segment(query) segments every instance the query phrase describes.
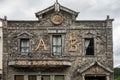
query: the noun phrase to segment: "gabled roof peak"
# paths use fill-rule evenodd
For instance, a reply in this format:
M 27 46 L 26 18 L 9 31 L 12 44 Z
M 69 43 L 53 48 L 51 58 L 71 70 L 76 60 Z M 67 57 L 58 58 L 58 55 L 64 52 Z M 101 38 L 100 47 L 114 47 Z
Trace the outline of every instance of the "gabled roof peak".
M 58 0 L 56 0 L 56 3 L 58 3 Z
M 92 67 L 94 66 L 98 66 L 107 71 L 111 73 L 113 73 L 113 72 L 110 68 L 106 67 L 100 63 L 96 61 L 90 64 L 87 65 L 89 66 L 87 66 L 82 69 L 78 69 L 78 72 L 82 73 L 86 71 Z
M 50 12 L 48 11 L 54 10 L 56 12 L 60 12 L 62 10 L 69 13 L 73 15 L 75 15 L 75 17 L 77 17 L 79 13 L 79 12 L 74 11 L 63 6 L 58 3 L 58 0 L 56 0 L 55 4 L 43 10 L 36 13 L 36 17 L 39 17 L 45 13 Z
M 55 8 L 55 12 L 59 12 L 60 10 L 60 3 L 59 5 L 58 0 L 56 0 L 56 2 L 54 6 Z

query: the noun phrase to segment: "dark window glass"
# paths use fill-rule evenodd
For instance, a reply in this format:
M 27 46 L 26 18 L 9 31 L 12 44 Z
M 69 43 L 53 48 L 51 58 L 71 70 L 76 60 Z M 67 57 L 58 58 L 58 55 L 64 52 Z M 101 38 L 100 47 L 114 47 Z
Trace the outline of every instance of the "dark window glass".
M 20 42 L 20 51 L 23 53 L 28 53 L 29 51 L 29 39 L 21 39 Z
M 86 55 L 94 55 L 94 39 L 92 38 L 85 38 L 85 51 Z
M 61 55 L 62 49 L 62 39 L 61 35 L 53 35 L 52 38 L 52 47 L 53 55 Z
M 64 76 L 62 75 L 56 75 L 55 78 L 55 80 L 64 80 Z
M 41 80 L 50 80 L 50 76 L 48 75 L 42 75 L 41 78 Z
M 28 78 L 28 80 L 37 80 L 36 77 L 36 75 L 29 75 Z
M 15 75 L 14 79 L 15 78 L 14 80 L 24 80 L 24 76 L 22 75 Z

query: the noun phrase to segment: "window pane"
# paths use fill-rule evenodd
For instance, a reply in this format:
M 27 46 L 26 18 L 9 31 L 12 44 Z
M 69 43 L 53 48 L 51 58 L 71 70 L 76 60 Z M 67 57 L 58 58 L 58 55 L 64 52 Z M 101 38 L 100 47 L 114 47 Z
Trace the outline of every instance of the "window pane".
M 43 75 L 41 78 L 41 80 L 50 80 L 50 76 L 48 75 Z
M 57 45 L 61 45 L 61 40 L 62 40 L 60 35 L 57 39 Z
M 21 50 L 21 52 L 29 52 L 29 48 L 25 47 L 22 47 Z
M 53 35 L 53 45 L 61 45 L 61 41 L 62 41 L 61 35 Z
M 94 39 L 92 38 L 85 38 L 85 51 L 86 55 L 94 55 Z
M 56 75 L 55 78 L 55 80 L 64 80 L 64 76 L 62 75 Z
M 54 35 L 53 38 L 53 45 L 57 45 L 57 39 Z
M 57 52 L 60 53 L 61 53 L 61 47 L 57 47 Z
M 20 42 L 20 46 L 21 52 L 29 52 L 29 39 L 21 39 Z
M 62 39 L 61 35 L 53 35 L 53 40 L 52 44 L 53 42 L 52 48 L 53 46 L 52 50 L 53 48 L 53 54 L 56 55 L 61 55 L 62 47 Z
M 86 47 L 87 49 L 90 44 L 90 40 L 85 40 L 85 49 Z
M 94 39 L 92 38 L 90 38 L 90 45 L 88 46 L 94 46 Z
M 53 47 L 53 53 L 56 53 L 57 52 L 57 48 L 55 47 Z
M 53 47 L 53 54 L 56 55 L 61 55 L 61 52 L 62 48 L 60 47 Z
M 59 47 L 53 47 L 53 52 L 56 52 L 61 53 L 61 47 L 57 46 Z
M 15 75 L 15 80 L 24 80 L 24 76 L 22 75 Z
M 28 80 L 37 80 L 36 77 L 36 75 L 29 75 L 28 78 Z
M 21 39 L 21 46 L 24 47 L 29 47 L 29 39 Z

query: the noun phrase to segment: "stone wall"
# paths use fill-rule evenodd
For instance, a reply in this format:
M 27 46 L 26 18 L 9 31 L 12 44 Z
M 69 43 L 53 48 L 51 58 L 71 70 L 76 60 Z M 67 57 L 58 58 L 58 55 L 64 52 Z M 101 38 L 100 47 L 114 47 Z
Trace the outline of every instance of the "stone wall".
M 2 52 L 3 47 L 2 43 L 3 45 L 3 38 L 2 31 L 2 27 L 0 27 L 0 69 L 2 69 L 2 54 L 3 50 Z
M 3 73 L 4 79 L 2 80 L 12 80 L 14 79 L 14 75 L 25 75 L 32 74 L 36 75 L 47 74 L 61 74 L 66 75 L 66 80 L 78 80 L 82 79 L 82 73 L 79 73 L 78 69 L 85 70 L 83 69 L 94 62 L 98 62 L 103 65 L 107 68 L 113 70 L 113 63 L 112 36 L 112 28 L 111 19 L 99 21 L 75 21 L 70 13 L 62 11 L 61 11 L 60 15 L 64 16 L 63 17 L 63 21 L 60 25 L 56 25 L 52 23 L 51 18 L 51 16 L 55 14 L 54 11 L 49 11 L 51 12 L 46 13 L 41 20 L 35 21 L 7 21 L 7 26 L 3 26 L 3 63 Z M 67 68 L 65 67 L 52 67 L 47 66 L 47 68 L 43 68 L 37 67 L 38 68 L 28 66 L 28 68 L 24 67 L 20 67 L 10 66 L 9 63 L 10 61 L 14 61 L 16 60 L 55 60 L 71 61 L 71 66 Z M 52 52 L 52 35 L 55 35 L 58 34 L 62 35 L 62 55 L 58 56 L 54 56 Z M 29 38 L 30 40 L 30 51 L 29 55 L 25 56 L 22 56 L 20 52 L 20 38 Z M 84 38 L 94 38 L 94 55 L 90 56 L 85 55 L 85 47 L 84 42 L 85 42 Z M 44 41 L 46 49 L 43 46 L 36 50 L 37 47 L 41 38 Z M 75 50 L 70 51 L 71 45 L 71 39 L 74 39 Z M 113 73 L 110 73 L 105 68 L 105 74 L 109 73 L 110 74 L 109 76 L 113 76 Z M 113 80 L 112 78 L 109 80 Z

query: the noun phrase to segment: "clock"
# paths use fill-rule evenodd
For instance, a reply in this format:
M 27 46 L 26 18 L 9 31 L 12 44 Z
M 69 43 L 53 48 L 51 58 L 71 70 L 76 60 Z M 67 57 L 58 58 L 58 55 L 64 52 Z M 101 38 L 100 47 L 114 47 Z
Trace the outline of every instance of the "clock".
M 62 23 L 63 19 L 62 15 L 58 14 L 56 14 L 51 17 L 51 21 L 56 25 L 58 25 Z

